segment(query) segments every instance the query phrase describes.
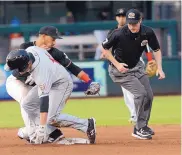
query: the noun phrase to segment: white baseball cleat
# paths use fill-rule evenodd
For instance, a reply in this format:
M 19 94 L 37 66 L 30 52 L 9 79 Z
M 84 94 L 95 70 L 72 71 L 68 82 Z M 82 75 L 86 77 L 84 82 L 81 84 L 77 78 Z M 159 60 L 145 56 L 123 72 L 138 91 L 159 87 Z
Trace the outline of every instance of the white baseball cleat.
M 29 141 L 28 132 L 26 128 L 27 127 L 21 127 L 23 128 L 19 128 L 17 135 L 20 139 L 24 139 L 28 141 Z

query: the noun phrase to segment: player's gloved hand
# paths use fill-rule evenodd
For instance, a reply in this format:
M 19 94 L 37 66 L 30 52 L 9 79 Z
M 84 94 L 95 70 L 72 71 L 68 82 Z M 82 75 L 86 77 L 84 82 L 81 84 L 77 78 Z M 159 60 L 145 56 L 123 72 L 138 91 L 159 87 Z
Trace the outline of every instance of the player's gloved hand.
M 97 82 L 91 82 L 88 88 L 85 92 L 85 95 L 94 95 L 98 94 L 101 95 L 99 94 L 100 88 L 100 84 Z
M 41 144 L 47 141 L 48 137 L 48 135 L 46 131 L 46 125 L 39 125 L 39 126 L 36 131 L 35 145 L 36 144 Z
M 31 85 L 35 84 L 34 80 L 31 75 L 29 75 L 26 80 L 25 83 L 27 85 L 33 86 Z
M 146 72 L 149 77 L 155 76 L 156 74 L 157 68 L 157 64 L 155 60 L 151 60 L 150 62 L 149 60 L 146 66 Z

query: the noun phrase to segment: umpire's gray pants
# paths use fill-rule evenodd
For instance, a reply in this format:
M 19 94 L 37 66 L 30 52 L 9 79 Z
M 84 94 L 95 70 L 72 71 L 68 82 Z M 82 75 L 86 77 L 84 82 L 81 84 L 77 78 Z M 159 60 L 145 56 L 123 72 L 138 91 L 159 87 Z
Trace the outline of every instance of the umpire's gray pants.
M 151 111 L 153 98 L 153 94 L 149 81 L 149 79 L 144 70 L 142 62 L 139 62 L 133 69 L 129 69 L 126 73 L 122 73 L 117 70 L 113 65 L 109 65 L 109 74 L 114 83 L 118 83 L 118 84 L 126 89 L 134 95 L 134 101 L 136 112 L 137 117 L 136 128 L 139 129 L 147 125 L 149 120 Z

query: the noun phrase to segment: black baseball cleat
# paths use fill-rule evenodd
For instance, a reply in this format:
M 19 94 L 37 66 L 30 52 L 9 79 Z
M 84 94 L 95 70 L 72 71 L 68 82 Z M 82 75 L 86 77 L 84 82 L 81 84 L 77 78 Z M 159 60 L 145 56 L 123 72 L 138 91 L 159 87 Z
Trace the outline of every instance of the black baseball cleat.
M 146 125 L 145 127 L 143 127 L 138 130 L 134 127 L 134 133 L 133 131 L 132 136 L 136 138 L 145 140 L 150 139 L 152 139 L 152 136 L 150 132 L 149 131 L 149 127 L 148 129 Z
M 64 136 L 61 130 L 58 129 L 54 130 L 52 133 L 51 132 L 47 141 L 49 143 L 55 143 L 59 141 L 60 139 L 64 138 Z
M 94 144 L 96 139 L 96 120 L 93 118 L 89 118 L 88 121 L 88 126 L 87 133 L 88 139 L 89 139 L 91 144 Z
M 147 126 L 148 130 L 151 135 L 155 135 L 155 133 L 151 128 Z

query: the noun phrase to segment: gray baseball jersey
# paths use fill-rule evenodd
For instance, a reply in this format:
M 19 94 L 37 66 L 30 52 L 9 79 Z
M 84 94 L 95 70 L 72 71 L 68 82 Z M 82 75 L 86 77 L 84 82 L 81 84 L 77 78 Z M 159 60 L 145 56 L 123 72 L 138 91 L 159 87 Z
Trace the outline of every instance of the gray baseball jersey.
M 35 61 L 32 66 L 31 72 L 30 72 L 32 77 L 37 85 L 38 85 L 38 91 L 39 97 L 47 96 L 49 93 L 52 85 L 58 81 L 64 82 L 68 81 L 72 81 L 72 80 L 69 74 L 66 70 L 65 68 L 52 58 L 52 56 L 45 50 L 41 48 L 36 46 L 33 46 L 26 49 L 27 52 L 32 53 L 35 59 Z
M 39 124 L 40 102 L 37 96 L 41 97 L 49 95 L 49 104 L 48 119 L 47 123 L 50 125 L 55 126 L 60 126 L 58 127 L 65 126 L 69 126 L 80 130 L 84 132 L 86 132 L 88 125 L 88 120 L 86 119 L 81 119 L 74 116 L 72 116 L 68 114 L 60 114 L 63 109 L 65 105 L 66 101 L 70 96 L 73 88 L 73 83 L 71 78 L 69 74 L 64 67 L 55 61 L 48 52 L 41 48 L 34 46 L 33 46 L 26 49 L 27 52 L 32 53 L 33 56 L 35 60 L 33 63 L 30 73 L 36 84 L 29 92 L 24 100 L 24 103 L 22 103 L 24 110 L 28 113 L 30 121 L 30 126 L 28 126 L 28 134 L 30 138 L 30 139 L 34 139 L 35 135 L 36 126 Z M 49 135 L 49 133 L 51 132 L 47 131 Z M 37 91 L 38 88 L 38 93 Z

